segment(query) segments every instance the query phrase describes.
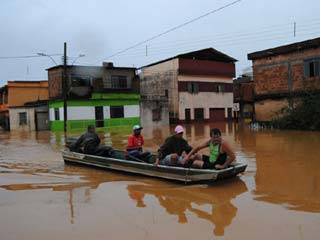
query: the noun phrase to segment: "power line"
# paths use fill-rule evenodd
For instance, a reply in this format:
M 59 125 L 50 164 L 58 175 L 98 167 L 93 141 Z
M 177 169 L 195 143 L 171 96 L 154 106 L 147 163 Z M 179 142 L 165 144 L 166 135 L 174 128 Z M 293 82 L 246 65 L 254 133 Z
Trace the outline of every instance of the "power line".
M 40 55 L 27 55 L 25 56 L 3 56 L 1 57 L 0 55 L 0 59 L 22 59 L 29 58 L 33 58 L 44 57 Z M 50 56 L 58 56 L 62 54 L 60 54 L 50 54 Z
M 156 52 L 158 55 L 171 49 L 180 49 L 185 46 L 185 47 L 190 46 L 190 47 L 208 43 L 215 46 L 218 45 L 229 45 L 230 42 L 238 44 L 241 42 L 247 41 L 251 44 L 253 40 L 258 40 L 271 37 L 276 40 L 278 36 L 282 38 L 286 36 L 289 37 L 292 32 L 293 31 L 287 27 L 281 27 L 281 29 L 267 30 L 258 31 L 254 32 L 242 32 L 238 34 L 231 33 L 225 34 L 214 35 L 210 37 L 191 39 L 180 41 L 177 45 L 177 40 L 173 43 L 169 42 L 170 43 L 160 45 L 158 44 L 148 45 L 148 56 L 154 55 Z M 119 54 L 116 58 L 130 57 L 145 57 L 145 52 L 144 48 L 139 48 L 126 53 Z M 298 28 L 297 33 L 304 33 L 305 36 L 306 33 L 313 34 L 318 33 L 319 28 L 313 24 L 305 25 L 307 24 L 301 24 L 302 27 Z M 320 23 L 316 24 L 320 25 Z
M 111 58 L 127 51 L 141 45 L 151 41 L 164 35 L 174 31 L 192 23 L 219 11 L 220 11 L 233 5 L 243 0 L 236 0 L 219 8 L 215 9 L 200 16 L 190 20 L 184 23 L 178 25 L 163 32 L 145 40 L 137 43 L 129 47 L 119 51 L 103 59 L 102 60 Z

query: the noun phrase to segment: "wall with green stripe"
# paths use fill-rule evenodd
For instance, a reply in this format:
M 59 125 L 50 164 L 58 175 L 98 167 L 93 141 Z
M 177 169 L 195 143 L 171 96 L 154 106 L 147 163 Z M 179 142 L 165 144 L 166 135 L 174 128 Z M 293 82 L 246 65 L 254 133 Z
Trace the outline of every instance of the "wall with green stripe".
M 116 127 L 117 128 L 132 126 L 138 124 L 140 124 L 140 120 L 139 116 L 134 118 L 121 118 L 105 119 L 104 122 L 104 127 L 100 128 L 102 129 L 108 129 Z M 84 130 L 86 129 L 88 125 L 95 125 L 96 121 L 94 120 L 68 120 L 67 123 L 67 130 L 69 131 Z M 63 131 L 64 127 L 64 122 L 62 121 L 50 121 L 50 127 L 52 131 Z

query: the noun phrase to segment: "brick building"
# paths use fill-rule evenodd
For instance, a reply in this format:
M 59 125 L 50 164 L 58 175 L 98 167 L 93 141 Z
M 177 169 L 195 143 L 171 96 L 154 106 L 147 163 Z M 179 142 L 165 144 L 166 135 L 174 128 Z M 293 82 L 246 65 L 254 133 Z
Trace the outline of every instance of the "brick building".
M 243 76 L 239 77 L 233 81 L 233 86 L 234 102 L 236 107 L 235 112 L 236 118 L 240 120 L 244 120 L 246 122 L 250 122 L 253 120 L 254 112 L 254 84 L 253 79 L 251 75 L 241 75 Z
M 182 54 L 142 67 L 140 76 L 141 82 L 141 92 L 142 118 L 143 124 L 147 123 L 152 124 L 181 122 L 202 121 L 222 121 L 232 118 L 233 96 L 233 91 L 232 80 L 235 75 L 235 59 L 212 48 Z
M 255 84 L 255 119 L 258 121 L 269 121 L 276 117 L 283 107 L 285 107 L 291 104 L 292 100 L 302 95 L 305 91 L 310 90 L 320 89 L 320 38 L 304 41 L 256 52 L 248 54 L 248 59 L 253 61 L 253 76 Z

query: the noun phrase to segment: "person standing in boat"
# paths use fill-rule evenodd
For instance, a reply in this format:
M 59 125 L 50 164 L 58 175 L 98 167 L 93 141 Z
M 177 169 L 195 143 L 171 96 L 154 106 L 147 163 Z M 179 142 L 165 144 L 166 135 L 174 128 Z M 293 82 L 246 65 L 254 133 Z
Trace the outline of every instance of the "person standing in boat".
M 134 158 L 137 158 L 141 160 L 146 160 L 152 154 L 149 152 L 143 152 L 144 139 L 142 135 L 141 134 L 142 127 L 138 125 L 135 125 L 133 128 L 133 134 L 130 135 L 128 139 L 127 146 L 127 155 L 129 158 L 129 160 L 131 156 L 134 160 Z
M 162 145 L 158 151 L 158 156 L 154 164 L 154 166 L 162 165 L 175 166 L 180 166 L 184 165 L 180 162 L 182 161 L 184 157 L 182 155 L 183 152 L 189 153 L 192 149 L 192 148 L 188 143 L 183 137 L 184 130 L 182 126 L 178 125 L 177 125 L 175 129 L 175 134 L 171 136 L 166 139 L 164 144 Z
M 93 125 L 89 125 L 87 129 L 87 132 L 81 135 L 79 139 L 71 146 L 74 149 L 79 149 L 83 147 L 83 153 L 93 155 L 108 157 L 112 155 L 113 151 L 111 147 L 99 145 L 101 141 L 95 131 L 95 127 Z
M 217 169 L 221 169 L 225 168 L 231 164 L 236 159 L 235 154 L 230 145 L 226 141 L 221 138 L 221 132 L 218 128 L 213 128 L 210 133 L 211 138 L 210 140 L 195 148 L 181 161 L 183 164 L 187 165 L 190 160 L 192 161 L 192 168 L 214 169 L 213 168 Z M 209 146 L 210 154 L 209 158 L 207 155 L 197 154 L 198 151 Z M 193 156 L 193 158 L 190 157 Z

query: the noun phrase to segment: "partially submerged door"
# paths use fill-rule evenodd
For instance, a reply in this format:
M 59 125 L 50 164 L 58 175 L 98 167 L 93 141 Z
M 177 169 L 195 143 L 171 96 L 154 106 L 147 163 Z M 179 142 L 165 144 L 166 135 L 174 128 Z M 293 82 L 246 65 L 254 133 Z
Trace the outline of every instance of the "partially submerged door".
M 36 112 L 36 116 L 35 114 L 36 120 L 36 130 L 38 131 L 49 130 L 49 116 L 48 112 Z
M 214 122 L 225 121 L 225 109 L 223 108 L 210 108 L 210 120 Z

